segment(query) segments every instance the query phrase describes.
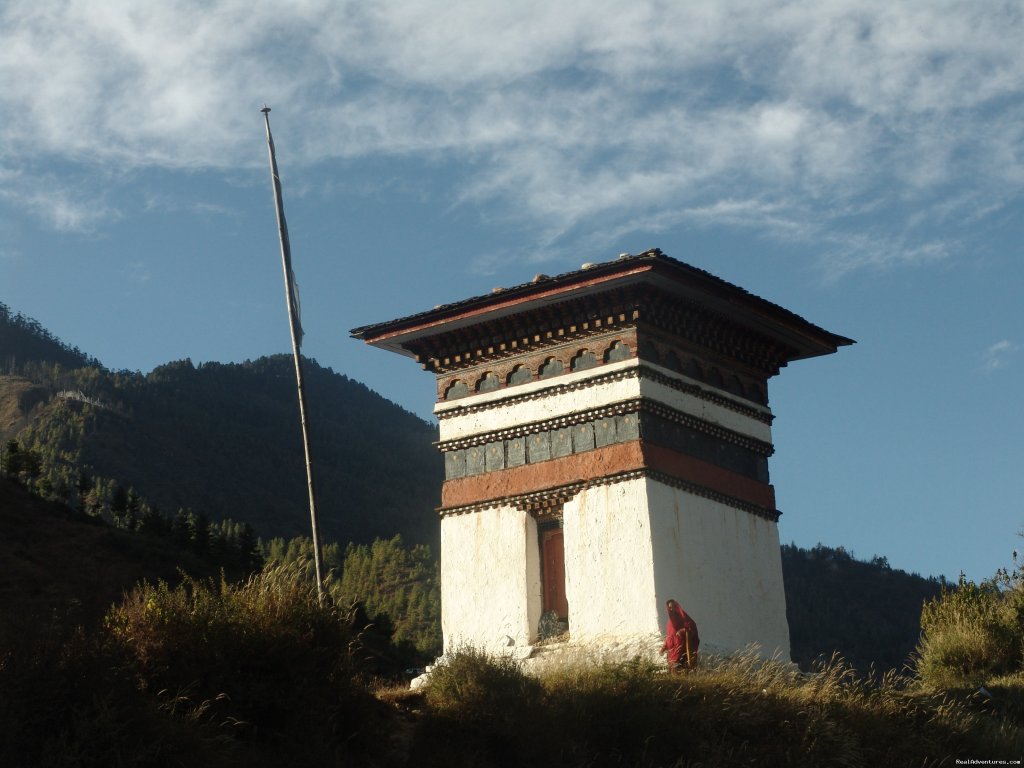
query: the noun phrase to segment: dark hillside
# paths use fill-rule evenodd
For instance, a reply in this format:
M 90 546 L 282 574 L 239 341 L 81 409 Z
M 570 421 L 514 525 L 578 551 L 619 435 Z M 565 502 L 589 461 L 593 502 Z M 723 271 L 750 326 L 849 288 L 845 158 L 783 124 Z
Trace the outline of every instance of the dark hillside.
M 19 372 L 34 363 L 56 364 L 66 368 L 75 368 L 99 365 L 96 360 L 87 356 L 75 347 L 71 347 L 55 337 L 37 321 L 18 313 L 14 313 L 0 301 L 0 372 L 7 373 Z
M 181 507 L 215 521 L 227 518 L 250 523 L 263 538 L 309 535 L 308 498 L 292 358 L 286 354 L 238 364 L 207 363 L 195 368 L 189 359 L 158 367 L 149 374 L 106 370 L 94 359 L 58 340 L 37 322 L 0 305 L 0 442 L 13 438 L 40 457 L 42 469 L 36 490 L 81 509 L 86 492 L 95 511 L 109 507 L 112 484 L 134 489 L 147 502 L 172 517 Z M 442 458 L 432 446 L 437 429 L 354 381 L 306 359 L 305 374 L 321 527 L 326 540 L 364 543 L 401 533 L 408 543 L 436 543 L 439 527 L 435 511 L 443 472 Z
M 283 355 L 237 365 L 176 363 L 155 369 L 133 396 L 130 419 L 106 413 L 98 430 L 83 445 L 82 460 L 100 473 L 124 472 L 143 494 L 167 510 L 187 505 L 212 517 L 228 516 L 250 522 L 263 537 L 309 535 L 305 472 L 292 359 Z M 438 525 L 435 513 L 442 471 L 441 459 L 433 447 L 435 428 L 355 382 L 307 359 L 305 371 L 319 514 L 326 539 L 366 543 L 401 532 L 409 542 L 433 542 Z
M 809 550 L 786 544 L 781 549 L 790 632 L 792 659 L 806 668 L 817 658 L 839 652 L 849 664 L 865 671 L 873 664 L 880 670 L 904 668 L 920 637 L 920 620 L 923 603 L 939 595 L 944 582 L 892 568 L 884 557 L 875 557 L 870 561 L 857 560 L 843 548 L 830 548 L 820 544 Z
M 118 481 L 170 515 L 185 507 L 216 521 L 227 517 L 250 523 L 262 537 L 309 535 L 305 469 L 291 357 L 282 355 L 239 364 L 205 364 L 195 368 L 189 360 L 163 365 L 146 376 L 87 368 L 61 373 L 57 384 L 44 383 L 48 402 L 36 411 L 30 425 L 17 435 L 19 442 L 53 464 L 75 465 L 90 476 Z M 434 543 L 438 533 L 436 507 L 442 475 L 441 458 L 432 445 L 436 429 L 356 382 L 307 360 L 305 371 L 321 527 L 327 540 L 367 542 L 401 533 L 410 543 Z M 0 412 L 20 410 L 7 399 Z M 52 476 L 50 488 L 70 485 Z M 59 398 L 57 387 L 76 394 Z
M 214 575 L 213 568 L 168 543 L 117 530 L 97 519 L 74 511 L 62 504 L 42 500 L 5 478 L 0 478 L 0 623 L 6 631 L 33 624 L 32 618 L 41 619 L 70 615 L 73 620 L 89 624 L 99 620 L 109 607 L 141 579 L 177 581 L 179 567 L 197 576 Z

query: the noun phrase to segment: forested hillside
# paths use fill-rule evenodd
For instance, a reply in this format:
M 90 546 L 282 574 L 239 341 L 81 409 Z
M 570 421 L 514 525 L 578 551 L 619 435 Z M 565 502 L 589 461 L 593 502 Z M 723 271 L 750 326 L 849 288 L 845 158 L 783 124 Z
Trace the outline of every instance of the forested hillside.
M 0 317 L 0 352 L 7 373 L 0 375 L 0 432 L 40 459 L 37 477 L 25 478 L 44 495 L 84 507 L 86 494 L 93 506 L 109 511 L 116 485 L 132 489 L 148 503 L 173 516 L 181 508 L 212 520 L 230 518 L 250 523 L 262 537 L 303 535 L 309 530 L 305 471 L 291 357 L 282 355 L 238 364 L 211 363 L 195 366 L 188 360 L 165 364 L 146 375 L 127 371 L 111 372 L 49 336 L 33 322 L 4 310 Z M 401 532 L 410 543 L 433 543 L 439 527 L 435 512 L 442 474 L 441 458 L 433 447 L 435 428 L 354 381 L 307 359 L 305 373 L 321 526 L 326 539 L 367 543 Z
M 286 355 L 233 365 L 208 363 L 196 368 L 188 360 L 163 366 L 128 386 L 127 412 L 94 410 L 96 428 L 82 444 L 82 461 L 99 474 L 117 474 L 130 479 L 139 492 L 164 508 L 188 507 L 211 516 L 228 516 L 250 522 L 263 537 L 308 534 L 308 502 L 292 362 Z M 438 524 L 435 512 L 441 477 L 441 460 L 433 446 L 435 429 L 361 385 L 307 360 L 305 376 L 320 521 L 326 539 L 365 542 L 402 532 L 412 542 L 433 542 Z
M 819 656 L 839 652 L 847 662 L 863 671 L 874 665 L 878 670 L 903 669 L 919 639 L 922 604 L 939 595 L 945 582 L 892 568 L 884 557 L 875 556 L 869 561 L 858 560 L 842 547 L 832 548 L 819 544 L 810 550 L 790 545 L 782 546 L 782 560 L 791 643 L 792 658 L 805 666 Z
M 83 353 L 76 347 L 71 347 L 55 337 L 37 321 L 12 310 L 0 301 L 0 373 L 13 373 L 24 369 L 32 363 L 56 364 L 65 368 L 76 368 L 90 366 L 99 367 L 99 362 Z

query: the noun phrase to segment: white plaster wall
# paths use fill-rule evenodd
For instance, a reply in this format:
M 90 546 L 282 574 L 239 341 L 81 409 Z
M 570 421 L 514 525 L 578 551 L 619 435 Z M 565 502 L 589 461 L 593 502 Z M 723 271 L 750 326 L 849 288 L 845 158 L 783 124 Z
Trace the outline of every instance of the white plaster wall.
M 564 505 L 563 526 L 565 550 L 566 592 L 568 602 L 570 635 L 575 643 L 656 632 L 658 628 L 654 573 L 652 566 L 652 544 L 645 483 L 642 478 L 586 489 Z
M 777 650 L 782 660 L 789 661 L 790 644 L 777 524 L 726 505 L 696 496 L 653 480 L 645 480 L 650 503 L 656 601 L 662 630 L 665 622 L 665 600 L 675 598 L 698 624 L 702 643 L 724 652 L 740 650 L 753 643 L 759 644 L 762 655 L 770 658 Z
M 666 599 L 675 598 L 699 624 L 703 648 L 730 653 L 756 643 L 765 658 L 777 653 L 788 662 L 790 650 L 777 524 L 741 510 L 697 496 L 650 479 L 638 479 L 587 489 L 565 505 L 563 515 L 566 578 L 570 631 L 574 643 L 597 642 L 664 631 Z
M 472 513 L 447 517 L 441 520 L 441 556 L 442 628 L 445 653 L 466 644 L 495 653 L 516 645 L 528 645 L 534 640 L 541 612 L 541 585 L 536 523 L 530 515 L 511 507 L 499 506 Z
M 746 415 L 709 401 L 698 398 L 651 379 L 641 379 L 641 394 L 646 398 L 666 405 L 720 426 L 765 442 L 771 442 L 771 429 L 770 425 Z M 704 390 L 715 394 L 727 399 L 739 401 L 729 393 L 706 384 L 698 382 L 656 365 L 650 366 L 667 376 L 686 383 L 699 386 Z M 742 400 L 742 405 L 767 415 L 771 415 L 771 409 Z
M 557 387 L 586 381 L 615 371 L 636 368 L 639 364 L 636 358 L 544 381 L 534 382 L 507 390 L 462 398 L 452 403 L 440 403 L 435 406 L 436 415 L 458 410 L 462 406 L 488 404 L 490 409 L 439 419 L 439 440 L 444 441 L 463 438 L 483 433 L 516 427 L 526 423 L 542 421 L 643 397 L 762 441 L 771 442 L 771 430 L 769 425 L 743 414 L 648 379 L 634 378 L 606 382 L 566 392 L 558 392 Z M 664 374 L 689 384 L 695 384 L 710 392 L 729 398 L 729 394 L 657 366 L 651 366 Z M 505 402 L 525 394 L 539 394 L 535 399 Z M 769 409 L 744 403 L 748 406 L 769 414 Z
M 487 404 L 493 406 L 485 410 L 439 419 L 439 439 L 443 441 L 462 438 L 486 432 L 516 427 L 526 423 L 545 420 L 636 398 L 640 395 L 639 382 L 636 378 L 606 382 L 566 392 L 557 392 L 557 387 L 595 378 L 595 370 L 604 375 L 617 369 L 636 367 L 629 360 L 595 369 L 560 376 L 550 380 L 530 383 L 499 392 L 458 399 L 457 405 L 474 405 Z M 503 402 L 528 393 L 542 393 L 538 398 L 516 402 Z M 435 408 L 435 413 L 440 414 L 447 410 L 440 403 Z

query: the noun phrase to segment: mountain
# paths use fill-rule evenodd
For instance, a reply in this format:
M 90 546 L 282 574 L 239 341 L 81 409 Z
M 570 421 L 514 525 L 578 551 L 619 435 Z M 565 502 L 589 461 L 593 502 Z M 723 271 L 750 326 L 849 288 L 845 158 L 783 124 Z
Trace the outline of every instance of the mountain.
M 810 550 L 791 545 L 782 546 L 782 561 L 790 634 L 792 658 L 805 667 L 820 656 L 829 657 L 835 650 L 848 662 L 864 672 L 873 665 L 879 670 L 904 668 L 919 639 L 922 603 L 938 596 L 947 582 L 892 568 L 884 557 L 874 557 L 869 561 L 858 560 L 842 547 L 834 548 L 819 544 Z
M 108 371 L 86 356 L 69 357 L 73 352 L 33 323 L 7 311 L 0 319 L 0 421 L 0 440 L 14 439 L 43 460 L 38 483 L 43 494 L 84 508 L 86 494 L 98 512 L 109 511 L 117 485 L 128 488 L 170 517 L 183 507 L 210 520 L 229 518 L 250 523 L 263 538 L 309 535 L 308 493 L 292 357 L 282 355 L 236 364 L 173 362 L 146 374 Z M 325 540 L 366 543 L 401 532 L 407 543 L 437 543 L 439 527 L 436 511 L 443 474 L 442 459 L 433 446 L 437 428 L 352 380 L 306 358 L 304 370 L 320 526 Z
M 87 366 L 98 366 L 99 362 L 82 352 L 76 347 L 71 347 L 55 337 L 36 320 L 12 311 L 7 305 L 0 303 L 0 372 L 12 372 L 15 367 L 23 368 L 34 363 L 56 364 L 66 368 L 77 368 Z
M 81 461 L 95 473 L 125 478 L 144 496 L 168 511 L 185 506 L 214 518 L 226 516 L 250 522 L 262 537 L 309 535 L 307 487 L 292 358 L 282 355 L 239 364 L 205 364 L 195 368 L 188 360 L 159 367 L 143 379 L 121 386 L 118 400 L 107 410 L 95 409 L 95 428 L 82 443 Z M 306 359 L 304 372 L 320 525 L 326 540 L 368 542 L 401 532 L 411 541 L 433 543 L 438 525 L 436 508 L 443 464 L 431 442 L 436 439 L 434 427 L 380 397 L 362 385 Z

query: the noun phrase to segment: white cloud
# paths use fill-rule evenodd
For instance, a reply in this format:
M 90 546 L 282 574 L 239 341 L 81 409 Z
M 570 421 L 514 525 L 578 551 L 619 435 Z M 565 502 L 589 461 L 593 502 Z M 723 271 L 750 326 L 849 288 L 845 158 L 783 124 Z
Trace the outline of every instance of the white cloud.
M 133 283 L 142 284 L 149 282 L 152 276 L 149 266 L 143 261 L 131 261 L 127 266 L 127 271 L 126 276 L 129 281 Z
M 103 195 L 96 192 L 95 185 L 91 186 L 84 180 L 66 180 L 52 173 L 37 175 L 15 170 L 0 168 L 0 199 L 27 212 L 46 226 L 58 231 L 85 233 L 92 232 L 102 222 L 114 220 L 120 217 L 119 211 L 105 202 Z
M 821 237 L 822 250 L 819 256 L 819 267 L 826 282 L 835 282 L 850 273 L 866 269 L 881 271 L 898 267 L 925 265 L 943 261 L 949 258 L 956 243 L 939 240 L 907 241 L 883 234 L 850 232 L 826 232 Z
M 1006 339 L 1003 339 L 990 345 L 983 355 L 983 367 L 985 371 L 991 373 L 1007 366 L 1010 358 L 1021 350 L 1021 345 Z
M 709 224 L 769 226 L 774 237 L 821 237 L 834 275 L 865 267 L 928 262 L 953 247 L 931 234 L 914 235 L 904 227 L 865 238 L 844 212 L 869 205 L 913 207 L 920 233 L 945 220 L 937 213 L 949 197 L 970 197 L 974 211 L 997 210 L 1024 188 L 1024 17 L 1014 3 L 832 0 L 780 3 L 741 1 L 694 4 L 597 0 L 562 3 L 405 0 L 391 2 L 230 0 L 135 3 L 125 0 L 9 0 L 0 14 L 0 111 L 0 160 L 26 174 L 46 159 L 119 169 L 260 167 L 266 158 L 254 149 L 262 101 L 272 104 L 275 132 L 290 139 L 278 149 L 303 162 L 400 154 L 442 159 L 460 176 L 452 201 L 529 223 L 541 248 L 592 229 L 624 232 L 698 219 Z M 19 196 L 24 205 L 48 208 L 53 225 L 76 229 L 95 220 L 73 195 Z

